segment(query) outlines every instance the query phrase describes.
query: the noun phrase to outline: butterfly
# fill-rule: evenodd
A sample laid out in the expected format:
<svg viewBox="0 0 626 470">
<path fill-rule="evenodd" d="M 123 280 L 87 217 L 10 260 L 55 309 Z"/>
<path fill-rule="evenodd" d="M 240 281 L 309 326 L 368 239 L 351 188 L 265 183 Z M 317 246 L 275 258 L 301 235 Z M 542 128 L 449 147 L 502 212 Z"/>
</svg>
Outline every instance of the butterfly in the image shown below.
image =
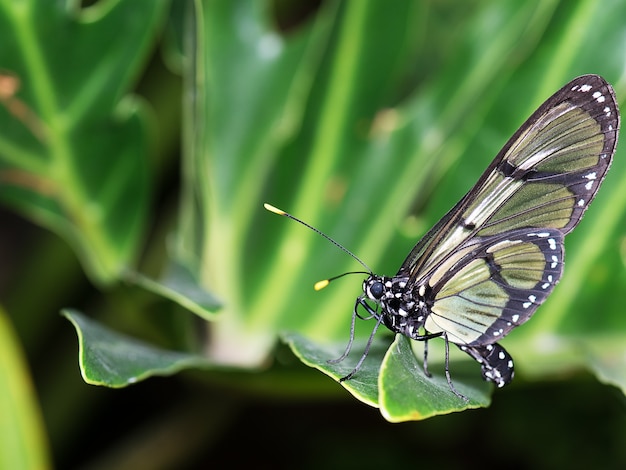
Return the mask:
<svg viewBox="0 0 626 470">
<path fill-rule="evenodd" d="M 296 220 L 326 237 L 366 267 L 368 276 L 363 282 L 363 294 L 356 299 L 353 312 L 350 339 L 344 354 L 333 362 L 344 360 L 353 345 L 355 320 L 362 308 L 376 323 L 363 354 L 352 372 L 340 380 L 349 380 L 358 371 L 366 357 L 377 329 L 382 324 L 392 331 L 424 343 L 424 372 L 429 376 L 426 359 L 428 340 L 442 337 L 445 347 L 445 373 L 449 388 L 456 396 L 467 399 L 454 388 L 449 371 L 449 344 L 452 343 L 480 363 L 483 378 L 501 388 L 511 382 L 514 375 L 513 358 L 498 342 L 513 329 L 525 323 L 552 291 L 562 276 L 564 255 L 564 237 L 575 228 L 597 192 L 610 166 L 617 142 L 620 123 L 619 111 L 613 88 L 599 75 L 585 75 L 574 79 L 545 101 L 511 137 L 474 186 L 413 248 L 395 275 L 390 277 L 377 275 L 355 256 L 325 234 L 285 212 L 268 205 L 267 209 Z M 316 285 L 320 289 L 335 277 Z"/>
</svg>

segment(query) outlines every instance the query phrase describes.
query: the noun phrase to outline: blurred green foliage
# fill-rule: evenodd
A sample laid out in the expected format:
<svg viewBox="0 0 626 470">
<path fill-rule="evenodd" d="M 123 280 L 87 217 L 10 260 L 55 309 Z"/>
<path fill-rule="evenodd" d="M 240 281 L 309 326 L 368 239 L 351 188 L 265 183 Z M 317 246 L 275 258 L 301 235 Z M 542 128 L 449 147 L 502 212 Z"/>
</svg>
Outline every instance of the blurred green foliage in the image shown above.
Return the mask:
<svg viewBox="0 0 626 470">
<path fill-rule="evenodd" d="M 512 2 L 389 2 L 187 1 L 119 0 L 92 3 L 0 0 L 0 201 L 14 212 L 3 212 L 1 298 L 9 321 L 0 321 L 0 351 L 0 397 L 3 403 L 0 425 L 22 444 L 0 438 L 0 452 L 10 468 L 89 465 L 99 468 L 160 468 L 221 462 L 296 467 L 439 464 L 462 465 L 504 461 L 537 468 L 559 465 L 618 467 L 625 459 L 624 395 L 617 388 L 600 386 L 581 371 L 588 370 L 604 382 L 626 389 L 625 245 L 626 161 L 620 147 L 601 191 L 579 228 L 566 240 L 566 270 L 561 284 L 529 324 L 513 332 L 504 342 L 520 371 L 513 385 L 495 394 L 491 408 L 393 427 L 347 396 L 333 381 L 303 366 L 278 339 L 281 334 L 296 352 L 320 344 L 314 353 L 334 351 L 347 340 L 351 309 L 361 283 L 346 279 L 317 294 L 311 287 L 316 280 L 355 268 L 354 262 L 319 237 L 262 210 L 266 200 L 303 218 L 347 246 L 380 273 L 393 274 L 417 239 L 469 189 L 510 135 L 545 98 L 576 74 L 599 73 L 615 86 L 618 99 L 626 94 L 626 1 L 554 1 Z M 408 389 L 378 398 L 374 378 L 348 390 L 369 405 L 385 404 L 389 420 L 416 419 L 403 413 L 427 402 L 396 407 L 415 396 Z M 57 313 L 68 306 L 88 314 L 65 310 L 79 330 L 81 372 L 87 382 L 120 387 L 152 375 L 167 375 L 191 367 L 187 373 L 115 391 L 83 384 L 76 367 L 76 336 Z M 478 367 L 453 355 L 453 377 L 479 376 Z M 19 342 L 32 371 L 36 394 L 15 386 L 30 377 Z M 374 358 L 381 358 L 392 339 L 381 335 Z M 247 448 L 240 456 L 228 453 L 234 440 Z M 364 321 L 357 329 L 358 338 L 366 337 L 372 325 Z M 458 409 L 449 404 L 433 413 L 424 408 L 421 417 Z M 432 360 L 444 356 L 433 347 Z"/>
</svg>

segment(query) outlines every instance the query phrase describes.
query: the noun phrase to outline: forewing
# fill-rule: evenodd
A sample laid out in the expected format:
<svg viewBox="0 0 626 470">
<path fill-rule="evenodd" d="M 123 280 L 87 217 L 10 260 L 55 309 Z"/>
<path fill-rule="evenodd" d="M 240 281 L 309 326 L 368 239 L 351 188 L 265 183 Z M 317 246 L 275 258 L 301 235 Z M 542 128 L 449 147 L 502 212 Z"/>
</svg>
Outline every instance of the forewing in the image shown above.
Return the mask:
<svg viewBox="0 0 626 470">
<path fill-rule="evenodd" d="M 429 282 L 433 293 L 432 313 L 426 319 L 425 328 L 429 333 L 447 332 L 449 341 L 462 345 L 483 345 L 495 343 L 513 329 L 529 319 L 541 303 L 545 300 L 561 277 L 563 262 L 563 234 L 558 230 L 517 229 L 501 236 L 473 239 L 464 245 L 444 264 L 437 269 Z"/>
<path fill-rule="evenodd" d="M 564 235 L 570 232 L 578 223 L 597 191 L 610 165 L 617 141 L 619 126 L 619 113 L 613 90 L 605 80 L 595 75 L 586 75 L 574 79 L 551 97 L 526 121 L 507 143 L 476 184 L 466 195 L 415 247 L 402 265 L 399 274 L 408 275 L 414 283 L 426 278 L 456 250 L 472 237 L 490 237 L 521 228 L 557 229 Z"/>
</svg>

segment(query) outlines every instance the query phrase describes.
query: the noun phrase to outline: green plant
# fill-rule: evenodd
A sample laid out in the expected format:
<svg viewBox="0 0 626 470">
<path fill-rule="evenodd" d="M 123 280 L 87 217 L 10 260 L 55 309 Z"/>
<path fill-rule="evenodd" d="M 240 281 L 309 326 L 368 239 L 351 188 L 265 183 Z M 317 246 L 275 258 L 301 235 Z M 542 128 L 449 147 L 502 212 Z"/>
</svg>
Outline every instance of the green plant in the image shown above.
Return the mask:
<svg viewBox="0 0 626 470">
<path fill-rule="evenodd" d="M 86 316 L 74 309 L 63 310 L 79 331 L 81 371 L 86 382 L 120 388 L 152 375 L 167 375 L 189 368 L 210 369 L 204 375 L 233 384 L 247 383 L 236 371 L 263 368 L 271 360 L 280 337 L 306 362 L 323 369 L 324 360 L 339 355 L 347 339 L 352 305 L 360 283 L 348 278 L 317 294 L 311 287 L 318 279 L 353 269 L 355 262 L 317 236 L 263 211 L 263 201 L 277 204 L 331 235 L 381 273 L 393 274 L 415 241 L 465 193 L 513 131 L 543 99 L 569 79 L 586 72 L 600 73 L 614 84 L 619 99 L 625 92 L 623 47 L 624 1 L 601 7 L 592 2 L 523 2 L 518 4 L 401 2 L 392 10 L 383 2 L 327 2 L 292 28 L 272 26 L 270 3 L 238 1 L 173 2 L 135 1 L 100 2 L 83 10 L 41 0 L 20 4 L 0 1 L 0 74 L 4 84 L 0 109 L 0 201 L 59 235 L 77 255 L 89 279 L 118 311 Z M 523 376 L 539 380 L 586 368 L 605 382 L 626 390 L 624 338 L 626 325 L 621 309 L 624 280 L 622 224 L 626 208 L 626 162 L 619 148 L 613 167 L 588 215 L 566 242 L 567 262 L 562 282 L 533 320 L 504 340 Z M 169 64 L 180 69 L 183 80 L 181 191 L 176 208 L 150 212 L 150 189 L 161 182 L 156 157 L 147 164 L 167 135 L 166 118 L 129 94 L 158 40 L 164 41 Z M 477 366 L 453 356 L 453 379 L 473 391 L 471 406 L 447 398 L 404 401 L 424 388 L 410 383 L 399 398 L 377 384 L 378 366 L 398 357 L 385 355 L 392 340 L 381 335 L 366 363 L 363 379 L 342 384 L 359 399 L 380 408 L 387 420 L 404 421 L 490 404 L 490 388 L 480 380 Z M 275 366 L 262 386 L 281 395 L 295 368 Z M 146 229 L 150 217 L 167 237 L 167 250 Z M 359 353 L 372 325 L 358 325 Z M 402 359 L 411 357 L 408 342 L 398 339 Z M 175 97 L 178 89 L 165 83 L 161 93 Z M 430 354 L 434 361 L 444 355 L 435 348 Z M 205 330 L 209 340 L 198 338 L 197 329 Z M 278 3 L 278 11 L 288 11 L 289 4 Z M 162 31 L 169 10 L 168 34 Z"/>
</svg>

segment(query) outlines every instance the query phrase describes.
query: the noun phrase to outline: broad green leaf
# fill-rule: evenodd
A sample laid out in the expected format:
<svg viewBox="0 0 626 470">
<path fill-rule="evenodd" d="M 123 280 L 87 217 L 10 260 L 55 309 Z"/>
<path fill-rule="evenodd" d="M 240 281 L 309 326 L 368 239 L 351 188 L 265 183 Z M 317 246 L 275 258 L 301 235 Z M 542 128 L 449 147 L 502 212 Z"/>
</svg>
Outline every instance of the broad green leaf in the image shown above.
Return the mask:
<svg viewBox="0 0 626 470">
<path fill-rule="evenodd" d="M 0 103 L 0 200 L 62 236 L 73 248 L 94 281 L 104 283 L 113 281 L 124 268 L 133 263 L 142 237 L 147 214 L 148 184 L 146 159 L 147 137 L 143 104 L 131 96 L 126 96 L 156 40 L 167 5 L 165 0 L 131 0 L 112 2 L 97 2 L 91 7 L 81 8 L 79 2 L 30 0 L 21 2 L 0 1 L 0 30 L 3 36 L 0 51 L 0 79 L 2 86 Z"/>
<path fill-rule="evenodd" d="M 336 363 L 328 362 L 340 357 L 345 349 L 345 344 L 320 345 L 296 333 L 283 333 L 282 338 L 290 347 L 296 356 L 307 365 L 315 368 L 338 381 L 353 371 L 365 347 L 366 341 L 357 341 L 353 345 L 351 354 L 341 362 Z M 378 407 L 378 391 L 377 380 L 381 363 L 383 359 L 385 352 L 389 346 L 389 341 L 377 336 L 372 344 L 368 355 L 358 372 L 354 377 L 341 383 L 354 397 L 371 406 Z"/>
<path fill-rule="evenodd" d="M 317 63 L 329 29 L 329 18 L 324 15 L 289 36 L 281 36 L 270 25 L 270 3 L 237 1 L 195 2 L 188 30 L 198 32 L 189 39 L 191 57 L 187 80 L 192 101 L 186 108 L 187 126 L 183 166 L 184 184 L 180 223 L 175 240 L 174 256 L 177 263 L 188 267 L 205 289 L 224 301 L 220 314 L 220 321 L 211 326 L 211 351 L 214 360 L 237 365 L 258 366 L 265 361 L 277 338 L 276 325 L 264 317 L 270 313 L 249 308 L 254 285 L 250 284 L 251 271 L 258 272 L 261 246 L 255 244 L 257 253 L 251 258 L 245 255 L 245 245 L 255 241 L 260 199 L 280 150 L 289 141 L 300 122 Z"/>
<path fill-rule="evenodd" d="M 380 394 L 380 399 L 379 403 L 382 415 L 390 422 L 399 422 L 413 420 L 421 420 L 434 416 L 472 408 L 485 407 L 490 404 L 489 392 L 492 386 L 482 381 L 479 374 L 475 370 L 473 376 L 463 377 L 455 370 L 451 372 L 453 384 L 457 391 L 467 398 L 467 402 L 451 392 L 444 374 L 440 372 L 431 371 L 432 377 L 427 377 L 424 372 L 422 364 L 418 362 L 411 348 L 411 340 L 401 335 L 397 335 L 395 340 L 388 350 L 381 367 L 379 380 Z"/>
<path fill-rule="evenodd" d="M 202 288 L 189 270 L 183 266 L 173 263 L 158 282 L 134 271 L 126 273 L 125 278 L 130 282 L 137 284 L 150 291 L 176 302 L 201 317 L 207 320 L 213 320 L 220 305 L 219 300 Z"/>
<path fill-rule="evenodd" d="M 626 367 L 626 356 L 623 336 L 608 336 L 599 342 L 596 338 L 581 338 L 572 340 L 577 348 L 585 355 L 585 362 L 588 366 L 596 375 L 600 381 L 617 387 L 621 389 L 622 393 L 626 394 L 626 380 L 624 374 Z"/>
<path fill-rule="evenodd" d="M 50 464 L 44 426 L 26 362 L 14 331 L 4 310 L 0 307 L 0 436 L 0 468 L 13 469 L 41 469 L 50 468 Z"/>
<path fill-rule="evenodd" d="M 66 309 L 62 313 L 75 327 L 79 341 L 79 363 L 82 376 L 85 382 L 94 385 L 102 385 L 115 388 L 124 387 L 153 376 L 165 376 L 174 374 L 184 369 L 208 366 L 206 359 L 200 356 L 188 353 L 165 350 L 153 346 L 147 343 L 116 332 L 85 316 L 74 310 Z"/>
<path fill-rule="evenodd" d="M 536 379 L 545 378 L 565 377 L 578 370 L 588 370 L 596 375 L 601 382 L 617 387 L 626 395 L 626 380 L 624 376 L 624 364 L 626 360 L 626 354 L 624 346 L 624 335 L 607 333 L 606 334 L 572 335 L 540 334 L 532 337 L 524 343 L 527 353 L 531 352 L 542 359 L 531 366 L 525 364 L 522 360 L 521 372 L 527 377 Z M 519 343 L 513 340 L 511 350 L 523 348 Z"/>
<path fill-rule="evenodd" d="M 388 339 L 380 335 L 374 339 L 369 354 L 354 377 L 341 383 L 354 397 L 371 406 L 380 408 L 384 417 L 391 422 L 398 422 L 410 420 L 419 420 L 441 414 L 489 405 L 490 401 L 488 392 L 492 387 L 481 380 L 480 375 L 466 376 L 454 373 L 453 382 L 458 391 L 470 399 L 468 403 L 452 393 L 442 371 L 438 371 L 429 378 L 424 374 L 422 365 L 416 358 L 411 348 L 411 341 L 399 335 L 390 347 Z M 356 341 L 353 345 L 351 353 L 345 360 L 338 363 L 329 363 L 329 359 L 339 358 L 345 348 L 345 344 L 321 345 L 295 333 L 282 334 L 282 339 L 290 346 L 296 356 L 306 364 L 319 370 L 337 381 L 351 373 L 365 348 L 366 340 Z"/>
</svg>

